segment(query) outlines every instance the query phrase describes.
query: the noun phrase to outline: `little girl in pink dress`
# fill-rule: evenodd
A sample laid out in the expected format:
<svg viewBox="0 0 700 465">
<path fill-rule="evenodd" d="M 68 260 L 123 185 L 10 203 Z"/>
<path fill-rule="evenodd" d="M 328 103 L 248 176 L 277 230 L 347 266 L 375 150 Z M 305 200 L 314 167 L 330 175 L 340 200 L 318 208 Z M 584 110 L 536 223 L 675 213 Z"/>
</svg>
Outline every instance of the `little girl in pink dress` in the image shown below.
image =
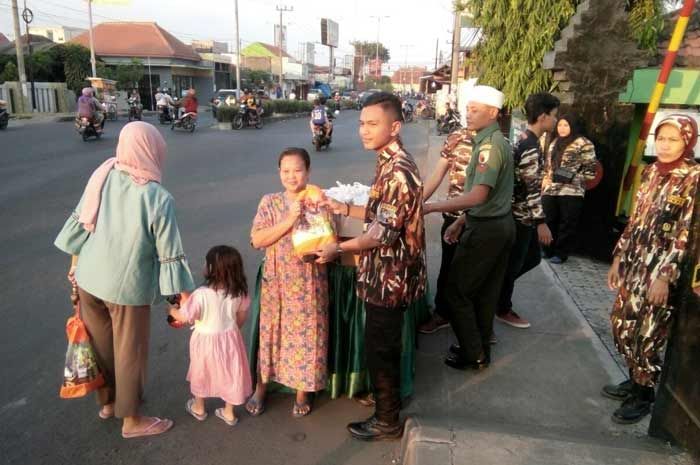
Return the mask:
<svg viewBox="0 0 700 465">
<path fill-rule="evenodd" d="M 170 316 L 179 321 L 195 324 L 190 341 L 190 364 L 187 376 L 193 397 L 186 402 L 186 410 L 198 421 L 206 420 L 205 397 L 215 397 L 223 399 L 226 407 L 215 409 L 215 415 L 232 427 L 238 422 L 233 406 L 244 404 L 253 391 L 245 344 L 240 329 L 245 321 L 250 301 L 240 253 L 235 248 L 227 246 L 215 246 L 206 254 L 205 284 L 194 291 L 181 305 L 180 309 L 170 308 Z"/>
</svg>

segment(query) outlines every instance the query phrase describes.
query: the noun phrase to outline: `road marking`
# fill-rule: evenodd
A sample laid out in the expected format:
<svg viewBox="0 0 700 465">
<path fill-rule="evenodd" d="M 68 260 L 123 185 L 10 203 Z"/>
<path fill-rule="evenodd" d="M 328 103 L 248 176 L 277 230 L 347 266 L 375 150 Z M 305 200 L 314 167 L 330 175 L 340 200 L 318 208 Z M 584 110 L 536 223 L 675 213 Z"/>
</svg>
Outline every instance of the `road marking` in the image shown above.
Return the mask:
<svg viewBox="0 0 700 465">
<path fill-rule="evenodd" d="M 11 402 L 5 405 L 0 408 L 0 414 L 5 413 L 5 411 L 26 406 L 28 402 L 26 398 L 22 398 L 18 400 L 17 401 Z"/>
</svg>

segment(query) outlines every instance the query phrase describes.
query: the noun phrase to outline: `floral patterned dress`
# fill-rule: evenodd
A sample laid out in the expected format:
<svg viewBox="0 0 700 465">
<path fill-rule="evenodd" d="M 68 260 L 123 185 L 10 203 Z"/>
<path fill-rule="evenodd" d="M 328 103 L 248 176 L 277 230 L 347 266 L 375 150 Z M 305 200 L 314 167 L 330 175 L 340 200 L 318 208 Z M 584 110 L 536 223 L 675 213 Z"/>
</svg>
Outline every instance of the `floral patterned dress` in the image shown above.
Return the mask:
<svg viewBox="0 0 700 465">
<path fill-rule="evenodd" d="M 311 392 L 325 389 L 327 380 L 328 336 L 328 283 L 326 266 L 302 261 L 294 254 L 290 232 L 274 244 L 266 248 L 260 302 L 258 369 L 263 382 L 276 382 L 297 390 Z M 284 193 L 267 194 L 261 200 L 253 225 L 253 231 L 272 227 L 286 217 L 290 204 Z"/>
</svg>

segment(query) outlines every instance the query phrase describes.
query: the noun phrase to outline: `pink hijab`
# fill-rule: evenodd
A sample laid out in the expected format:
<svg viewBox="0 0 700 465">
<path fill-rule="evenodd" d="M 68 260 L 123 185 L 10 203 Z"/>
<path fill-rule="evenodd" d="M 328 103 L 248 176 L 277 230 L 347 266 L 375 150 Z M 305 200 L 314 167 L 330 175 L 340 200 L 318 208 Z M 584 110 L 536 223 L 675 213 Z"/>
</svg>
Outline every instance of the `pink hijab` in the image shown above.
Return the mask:
<svg viewBox="0 0 700 465">
<path fill-rule="evenodd" d="M 152 125 L 141 121 L 129 123 L 121 130 L 115 157 L 109 158 L 93 172 L 86 186 L 79 221 L 87 231 L 94 232 L 101 202 L 101 192 L 107 177 L 112 169 L 116 169 L 129 173 L 133 181 L 138 184 L 143 185 L 151 181 L 161 183 L 162 167 L 167 151 L 166 143 L 160 132 Z"/>
</svg>

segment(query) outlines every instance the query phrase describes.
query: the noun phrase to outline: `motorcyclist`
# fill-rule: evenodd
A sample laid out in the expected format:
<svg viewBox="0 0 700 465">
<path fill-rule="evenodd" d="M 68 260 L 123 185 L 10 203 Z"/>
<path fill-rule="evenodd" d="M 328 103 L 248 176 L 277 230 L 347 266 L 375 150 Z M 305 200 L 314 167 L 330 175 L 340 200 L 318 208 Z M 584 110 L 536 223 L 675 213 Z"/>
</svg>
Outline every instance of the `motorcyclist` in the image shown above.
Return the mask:
<svg viewBox="0 0 700 465">
<path fill-rule="evenodd" d="M 311 113 L 310 127 L 313 138 L 315 126 L 323 126 L 324 130 L 324 135 L 331 139 L 333 130 L 332 124 L 327 114 L 327 109 L 325 106 L 325 98 L 319 98 L 314 101 L 314 107 Z"/>
<path fill-rule="evenodd" d="M 196 92 L 194 88 L 190 88 L 181 103 L 180 103 L 184 111 L 183 115 L 189 113 L 194 113 L 196 116 L 198 109 L 198 101 L 196 97 Z"/>
<path fill-rule="evenodd" d="M 102 105 L 94 96 L 92 87 L 86 87 L 82 89 L 81 96 L 78 100 L 78 118 L 87 118 L 89 122 L 101 132 L 104 127 L 104 114 L 102 111 Z"/>
<path fill-rule="evenodd" d="M 246 106 L 246 112 L 248 115 L 250 120 L 254 120 L 259 117 L 258 108 L 258 103 L 256 98 L 254 94 L 248 89 L 243 90 L 245 94 L 242 100 Z"/>
<path fill-rule="evenodd" d="M 127 101 L 130 104 L 134 104 L 136 107 L 139 113 L 141 113 L 143 106 L 141 102 L 140 94 L 136 88 L 135 87 L 129 95 Z"/>
<path fill-rule="evenodd" d="M 333 99 L 335 104 L 335 110 L 340 111 L 341 107 L 341 96 L 340 92 L 335 91 Z"/>
<path fill-rule="evenodd" d="M 158 109 L 164 113 L 164 114 L 172 116 L 171 110 L 176 107 L 176 103 L 173 99 L 168 93 L 168 89 L 166 87 L 161 94 L 159 99 L 157 101 L 157 105 Z"/>
</svg>

